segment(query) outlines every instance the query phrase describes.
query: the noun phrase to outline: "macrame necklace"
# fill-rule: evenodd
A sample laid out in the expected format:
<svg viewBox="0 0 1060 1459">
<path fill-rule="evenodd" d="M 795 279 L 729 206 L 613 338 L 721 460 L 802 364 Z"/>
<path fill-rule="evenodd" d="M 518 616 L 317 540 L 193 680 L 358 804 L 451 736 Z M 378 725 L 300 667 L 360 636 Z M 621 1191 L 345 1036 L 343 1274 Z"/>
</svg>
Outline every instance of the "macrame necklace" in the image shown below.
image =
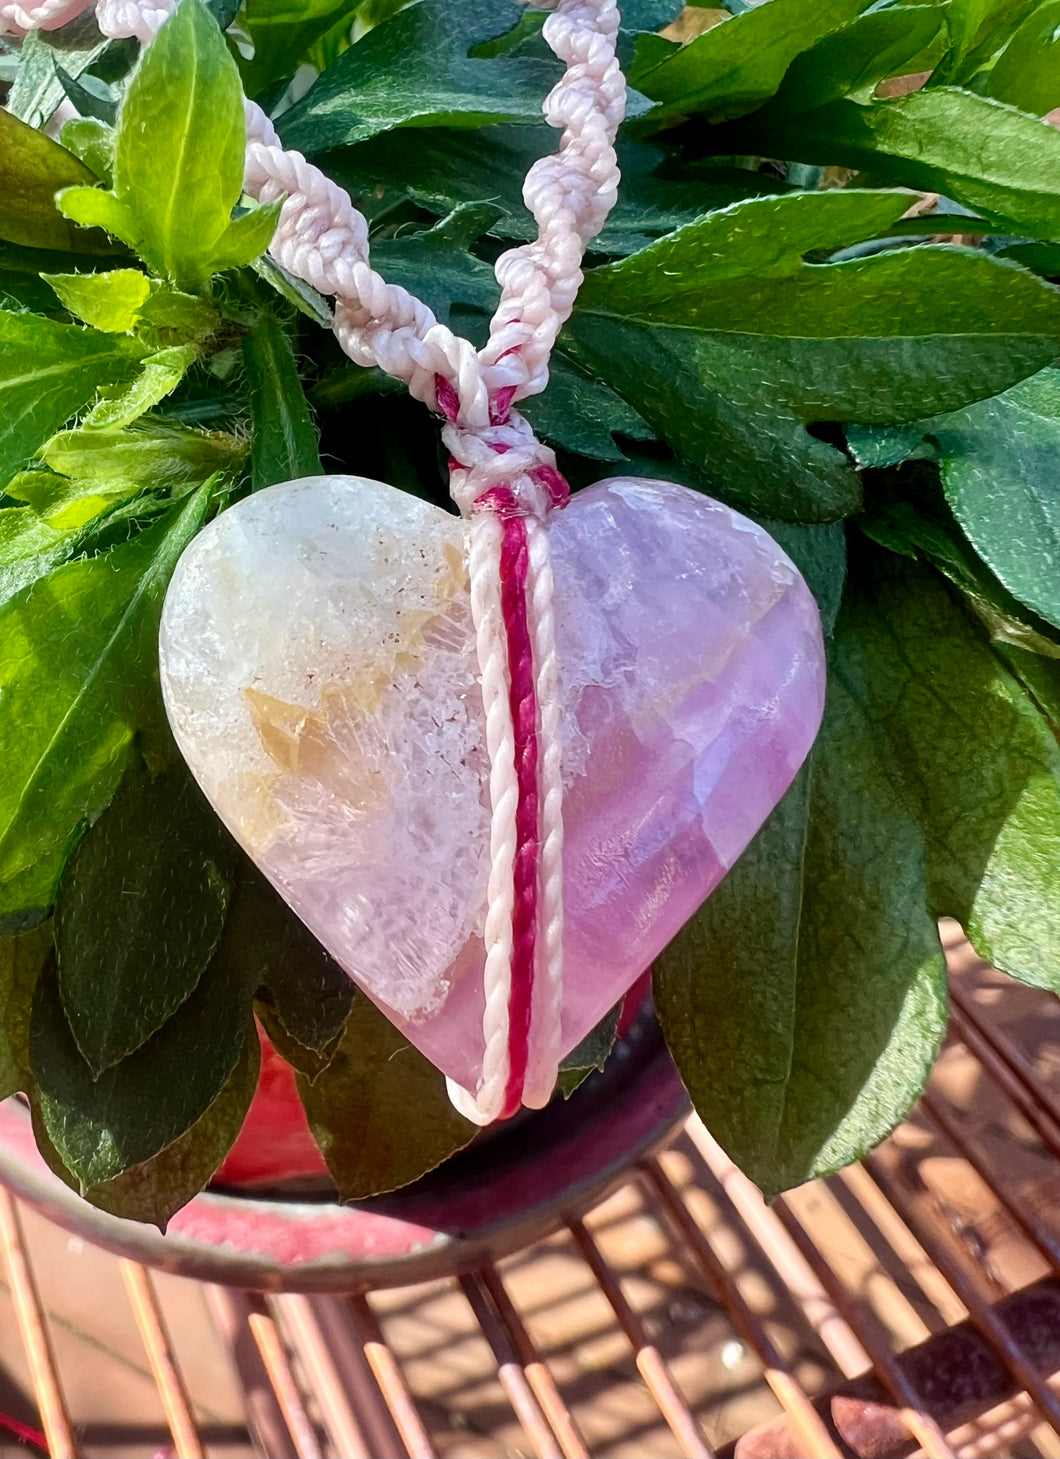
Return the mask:
<svg viewBox="0 0 1060 1459">
<path fill-rule="evenodd" d="M 351 360 L 392 374 L 444 422 L 453 497 L 463 520 L 379 483 L 352 477 L 313 478 L 269 488 L 222 512 L 185 551 L 168 593 L 161 632 L 161 680 L 172 727 L 189 764 L 233 834 L 352 977 L 446 1073 L 453 1103 L 479 1124 L 548 1102 L 562 1058 L 590 1031 L 720 880 L 791 781 L 814 738 L 823 705 L 823 654 L 817 608 L 798 572 L 766 532 L 718 503 L 671 483 L 617 479 L 569 497 L 565 480 L 514 404 L 546 387 L 550 351 L 576 300 L 584 251 L 613 207 L 620 178 L 613 143 L 625 109 L 625 84 L 614 50 L 620 20 L 615 0 L 560 0 L 542 34 L 567 69 L 543 105 L 561 147 L 532 166 L 523 191 L 539 235 L 497 260 L 501 298 L 483 350 L 454 334 L 420 301 L 370 268 L 367 224 L 346 193 L 298 154 L 284 150 L 264 111 L 248 100 L 245 191 L 262 203 L 284 199 L 270 253 L 286 270 L 335 300 L 335 334 Z M 102 32 L 149 41 L 172 7 L 131 0 L 97 0 Z M 0 17 L 24 28 L 59 21 L 81 5 L 51 0 L 34 8 L 0 2 Z"/>
</svg>

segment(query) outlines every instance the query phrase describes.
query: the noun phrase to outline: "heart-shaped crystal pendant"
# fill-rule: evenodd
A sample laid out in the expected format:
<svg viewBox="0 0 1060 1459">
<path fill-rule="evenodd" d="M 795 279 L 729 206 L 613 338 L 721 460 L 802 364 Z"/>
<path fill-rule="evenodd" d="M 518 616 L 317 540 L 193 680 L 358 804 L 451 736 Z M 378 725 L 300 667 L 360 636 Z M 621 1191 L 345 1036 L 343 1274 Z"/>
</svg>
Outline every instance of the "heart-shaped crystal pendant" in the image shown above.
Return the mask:
<svg viewBox="0 0 1060 1459">
<path fill-rule="evenodd" d="M 215 519 L 184 552 L 167 595 L 160 632 L 162 684 L 170 722 L 188 763 L 230 831 L 332 955 L 417 1046 L 457 1083 L 475 1090 L 483 1054 L 482 940 L 489 856 L 488 770 L 461 520 L 415 497 L 368 479 L 334 476 L 298 480 L 250 495 Z M 672 483 L 617 478 L 580 492 L 550 520 L 563 716 L 565 907 L 563 1053 L 574 1047 L 627 989 L 725 875 L 786 789 L 812 744 L 824 706 L 824 658 L 818 609 L 800 573 L 766 532 L 724 505 Z"/>
</svg>

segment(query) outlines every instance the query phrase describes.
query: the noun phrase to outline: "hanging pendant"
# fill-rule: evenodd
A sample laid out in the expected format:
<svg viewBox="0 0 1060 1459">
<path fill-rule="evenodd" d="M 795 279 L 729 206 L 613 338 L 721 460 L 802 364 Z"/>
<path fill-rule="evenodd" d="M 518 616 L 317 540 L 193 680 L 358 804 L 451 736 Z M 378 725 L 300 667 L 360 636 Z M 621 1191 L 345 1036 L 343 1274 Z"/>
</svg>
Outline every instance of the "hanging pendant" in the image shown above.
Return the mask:
<svg viewBox="0 0 1060 1459">
<path fill-rule="evenodd" d="M 435 506 L 378 482 L 336 475 L 283 484 L 247 497 L 213 521 L 185 551 L 168 591 L 161 627 L 161 682 L 175 739 L 232 834 L 351 977 L 440 1069 L 465 1088 L 476 1088 L 483 1054 L 482 938 L 489 859 L 488 765 L 467 585 L 464 523 Z M 563 1053 L 581 1041 L 717 885 L 785 791 L 814 740 L 824 704 L 824 656 L 817 605 L 797 570 L 768 534 L 738 513 L 693 491 L 667 483 L 617 478 L 580 492 L 550 522 L 563 719 L 565 901 Z"/>
</svg>

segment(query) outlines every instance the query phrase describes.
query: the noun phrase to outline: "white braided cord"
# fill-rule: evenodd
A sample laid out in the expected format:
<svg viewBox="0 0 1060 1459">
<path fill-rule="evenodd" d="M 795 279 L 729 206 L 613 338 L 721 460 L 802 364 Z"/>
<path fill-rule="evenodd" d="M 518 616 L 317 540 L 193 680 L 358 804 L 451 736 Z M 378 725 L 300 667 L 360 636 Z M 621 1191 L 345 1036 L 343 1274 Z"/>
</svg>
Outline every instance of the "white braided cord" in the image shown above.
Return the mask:
<svg viewBox="0 0 1060 1459">
<path fill-rule="evenodd" d="M 504 1105 L 509 1074 L 509 1003 L 513 933 L 514 881 L 519 793 L 515 761 L 515 735 L 509 700 L 509 679 L 501 599 L 500 574 L 503 522 L 491 512 L 474 513 L 469 528 L 469 575 L 472 616 L 475 627 L 490 768 L 490 864 L 484 934 L 485 958 L 483 981 L 485 1004 L 483 1018 L 484 1052 L 479 1085 L 473 1094 L 450 1080 L 446 1081 L 454 1106 L 474 1123 L 488 1124 L 498 1116 Z"/>
<path fill-rule="evenodd" d="M 246 101 L 245 191 L 261 203 L 284 200 L 269 252 L 285 269 L 336 301 L 334 329 L 342 349 L 358 364 L 378 367 L 404 382 L 414 397 L 439 413 L 439 379 L 452 389 L 456 407 L 442 437 L 454 457 L 451 494 L 469 523 L 469 591 L 480 671 L 490 768 L 491 860 L 486 912 L 482 1075 L 474 1093 L 448 1082 L 455 1107 L 480 1124 L 494 1119 L 503 1107 L 510 1070 L 508 1043 L 518 788 L 500 581 L 502 523 L 490 512 L 473 512 L 475 502 L 492 487 L 504 484 L 527 514 L 529 569 L 526 604 L 539 712 L 539 830 L 538 927 L 534 1004 L 524 1102 L 538 1108 L 551 1096 L 558 1067 L 562 1002 L 563 870 L 561 727 L 547 515 L 552 502 L 539 474 L 556 463 L 517 411 L 505 409 L 502 425 L 491 421 L 491 401 L 506 391 L 508 402 L 538 393 L 547 385 L 549 354 L 577 296 L 585 245 L 600 230 L 616 198 L 619 174 L 613 143 L 625 109 L 625 83 L 614 51 L 620 16 L 613 0 L 528 0 L 551 13 L 543 28 L 545 40 L 567 68 L 542 108 L 549 124 L 562 131 L 559 151 L 534 163 L 523 187 L 524 200 L 539 227 L 536 241 L 505 252 L 495 264 L 501 295 L 485 348 L 479 353 L 406 290 L 387 282 L 369 266 L 368 225 L 347 194 L 297 152 L 284 150 L 272 123 L 256 102 Z M 176 6 L 177 0 L 97 0 L 97 22 L 105 36 L 134 36 L 145 45 Z M 84 7 L 76 0 L 42 0 L 36 5 L 0 0 L 0 30 L 42 27 Z"/>
</svg>

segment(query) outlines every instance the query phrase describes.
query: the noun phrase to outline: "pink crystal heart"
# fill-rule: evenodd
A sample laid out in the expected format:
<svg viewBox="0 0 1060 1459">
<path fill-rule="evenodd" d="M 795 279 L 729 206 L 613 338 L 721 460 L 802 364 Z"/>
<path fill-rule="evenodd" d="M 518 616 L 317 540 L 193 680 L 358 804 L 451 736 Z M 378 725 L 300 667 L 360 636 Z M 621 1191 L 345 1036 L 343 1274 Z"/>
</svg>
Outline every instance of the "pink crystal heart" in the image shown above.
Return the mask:
<svg viewBox="0 0 1060 1459">
<path fill-rule="evenodd" d="M 447 1075 L 474 1090 L 483 1052 L 482 938 L 488 865 L 487 763 L 460 519 L 374 480 L 336 476 L 299 480 L 250 495 L 214 520 L 184 552 L 166 598 L 161 631 L 162 687 L 175 736 L 192 770 L 233 835 L 347 972 Z M 812 744 L 822 713 L 825 674 L 816 602 L 793 564 L 762 529 L 721 504 L 671 483 L 618 478 L 579 493 L 550 521 L 563 712 L 566 925 L 563 1052 L 571 1050 L 618 999 L 722 879 L 788 786 Z"/>
</svg>

